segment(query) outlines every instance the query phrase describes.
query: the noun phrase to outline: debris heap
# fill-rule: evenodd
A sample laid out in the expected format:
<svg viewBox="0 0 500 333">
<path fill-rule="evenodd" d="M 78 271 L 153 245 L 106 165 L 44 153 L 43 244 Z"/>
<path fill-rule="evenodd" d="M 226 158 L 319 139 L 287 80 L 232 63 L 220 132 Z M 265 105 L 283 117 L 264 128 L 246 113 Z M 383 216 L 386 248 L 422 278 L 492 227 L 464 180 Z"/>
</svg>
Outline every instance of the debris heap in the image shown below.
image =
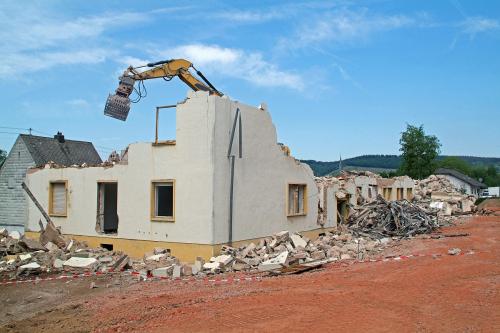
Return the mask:
<svg viewBox="0 0 500 333">
<path fill-rule="evenodd" d="M 112 251 L 102 248 L 89 248 L 85 243 L 64 237 L 52 223 L 48 223 L 40 235 L 40 240 L 35 240 L 22 236 L 16 231 L 9 233 L 4 229 L 0 229 L 0 277 L 10 279 L 23 276 L 66 271 L 73 273 L 103 271 L 119 271 L 130 265 L 130 260 L 127 255 L 119 251 Z"/>
<path fill-rule="evenodd" d="M 350 228 L 355 234 L 368 236 L 376 238 L 391 237 L 408 237 L 423 233 L 429 233 L 439 226 L 435 214 L 422 208 L 418 205 L 405 200 L 397 201 L 386 201 L 383 197 L 379 195 L 376 200 L 356 208 L 355 213 L 349 217 L 348 224 Z"/>
<path fill-rule="evenodd" d="M 474 204 L 476 200 L 474 196 L 465 194 L 454 186 L 445 176 L 439 175 L 432 175 L 425 179 L 415 181 L 415 192 L 414 201 L 424 208 L 437 209 L 440 215 L 445 216 L 458 215 L 475 212 L 476 208 Z"/>
</svg>

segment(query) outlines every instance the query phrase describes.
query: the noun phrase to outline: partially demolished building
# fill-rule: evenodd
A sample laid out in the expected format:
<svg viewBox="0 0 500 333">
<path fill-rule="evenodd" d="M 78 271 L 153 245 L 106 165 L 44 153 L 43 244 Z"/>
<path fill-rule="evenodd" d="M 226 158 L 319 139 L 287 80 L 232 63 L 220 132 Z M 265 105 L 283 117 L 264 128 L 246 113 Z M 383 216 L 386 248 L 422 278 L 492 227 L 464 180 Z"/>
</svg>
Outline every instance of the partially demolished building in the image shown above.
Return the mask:
<svg viewBox="0 0 500 333">
<path fill-rule="evenodd" d="M 190 92 L 188 98 L 176 106 L 176 140 L 162 143 L 131 143 L 122 161 L 111 166 L 46 168 L 30 170 L 26 178 L 28 186 L 64 233 L 76 239 L 86 241 L 92 246 L 104 246 L 125 251 L 134 256 L 139 256 L 157 246 L 165 247 L 182 260 L 191 260 L 198 255 L 210 257 L 224 244 L 251 240 L 267 236 L 282 230 L 306 232 L 312 236 L 334 226 L 332 222 L 318 224 L 318 192 L 311 168 L 290 156 L 287 148 L 277 143 L 276 129 L 265 106 L 257 108 L 241 104 L 226 97 L 210 96 L 205 92 Z M 34 204 L 29 204 L 27 233 L 39 231 L 38 221 L 42 216 Z M 65 188 L 65 196 L 55 197 L 55 188 Z"/>
<path fill-rule="evenodd" d="M 388 179 L 367 171 L 360 172 L 344 172 L 338 177 L 317 177 L 316 181 L 320 195 L 319 202 L 319 221 L 335 227 L 339 224 L 346 222 L 348 218 L 352 213 L 352 207 L 376 200 L 377 196 L 380 195 L 387 201 L 401 200 L 411 200 L 413 196 L 415 184 L 414 180 L 407 176 L 396 177 Z"/>
</svg>

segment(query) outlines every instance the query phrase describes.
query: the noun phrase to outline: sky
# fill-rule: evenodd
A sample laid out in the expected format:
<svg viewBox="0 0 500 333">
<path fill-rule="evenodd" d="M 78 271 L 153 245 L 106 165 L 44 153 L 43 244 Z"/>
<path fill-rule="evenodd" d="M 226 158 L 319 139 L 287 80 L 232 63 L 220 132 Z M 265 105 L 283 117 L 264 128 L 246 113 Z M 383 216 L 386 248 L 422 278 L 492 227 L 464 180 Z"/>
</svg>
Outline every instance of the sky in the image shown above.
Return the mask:
<svg viewBox="0 0 500 333">
<path fill-rule="evenodd" d="M 103 116 L 106 97 L 116 89 L 119 75 L 130 65 L 137 66 L 148 62 L 176 58 L 187 58 L 222 92 L 241 103 L 257 106 L 263 101 L 267 104 L 278 133 L 278 140 L 288 145 L 296 158 L 327 161 L 367 154 L 399 154 L 399 137 L 408 124 L 423 125 L 426 133 L 436 135 L 442 144 L 441 154 L 500 157 L 500 1 L 463 0 L 371 1 L 167 1 L 5 1 L 0 2 L 0 98 L 0 149 L 10 150 L 18 134 L 32 128 L 35 135 L 52 135 L 61 130 L 68 139 L 92 141 L 103 158 L 133 142 L 154 140 L 155 107 L 183 101 L 189 88 L 176 78 L 169 82 L 158 80 L 144 81 L 149 95 L 133 106 L 126 122 Z M 175 113 L 165 110 L 160 117 L 160 140 L 175 137 Z"/>
</svg>

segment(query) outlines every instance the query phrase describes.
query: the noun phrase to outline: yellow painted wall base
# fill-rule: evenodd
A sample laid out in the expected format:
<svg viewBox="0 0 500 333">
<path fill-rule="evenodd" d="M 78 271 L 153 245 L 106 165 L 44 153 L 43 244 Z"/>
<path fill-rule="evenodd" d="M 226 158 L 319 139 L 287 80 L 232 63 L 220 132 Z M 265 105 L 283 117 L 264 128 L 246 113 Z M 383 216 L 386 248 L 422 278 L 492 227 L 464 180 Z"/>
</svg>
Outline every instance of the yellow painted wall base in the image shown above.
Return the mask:
<svg viewBox="0 0 500 333">
<path fill-rule="evenodd" d="M 102 244 L 112 244 L 115 251 L 123 251 L 133 258 L 142 258 L 146 252 L 151 252 L 154 248 L 159 247 L 169 249 L 172 255 L 176 257 L 182 262 L 194 262 L 197 256 L 201 257 L 208 261 L 211 257 L 219 254 L 223 245 L 227 245 L 227 243 L 214 245 L 206 244 L 182 243 L 143 240 L 116 238 L 100 236 L 65 235 L 65 236 L 82 242 L 86 242 L 90 247 L 98 247 Z M 309 231 L 300 232 L 302 235 L 310 239 L 315 239 L 320 233 L 324 233 L 332 230 L 334 228 L 322 228 Z M 238 247 L 252 242 L 256 243 L 265 237 L 261 238 L 233 242 L 233 246 Z M 39 232 L 26 231 L 25 234 L 27 238 L 39 239 Z"/>
</svg>

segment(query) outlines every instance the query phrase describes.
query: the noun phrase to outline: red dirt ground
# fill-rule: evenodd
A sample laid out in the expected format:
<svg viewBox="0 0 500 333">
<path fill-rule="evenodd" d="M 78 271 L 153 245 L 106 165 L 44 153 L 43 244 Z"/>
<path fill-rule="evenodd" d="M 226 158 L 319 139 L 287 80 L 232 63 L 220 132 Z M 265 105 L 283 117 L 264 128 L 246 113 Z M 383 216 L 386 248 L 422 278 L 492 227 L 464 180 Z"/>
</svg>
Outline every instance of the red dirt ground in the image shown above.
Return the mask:
<svg viewBox="0 0 500 333">
<path fill-rule="evenodd" d="M 298 275 L 265 278 L 259 282 L 213 284 L 158 281 L 129 285 L 119 289 L 104 289 L 94 294 L 86 294 L 75 300 L 21 321 L 13 321 L 0 328 L 0 332 L 86 332 L 224 332 L 283 331 L 292 332 L 313 331 L 368 332 L 500 332 L 500 216 L 483 216 L 469 219 L 454 226 L 441 229 L 442 234 L 467 233 L 471 236 L 434 239 L 426 237 L 400 242 L 386 251 L 386 255 L 430 254 L 437 253 L 443 255 L 419 257 L 396 261 L 349 264 L 329 264 L 323 269 Z M 445 254 L 452 247 L 459 247 L 463 252 L 474 251 L 474 254 L 453 256 Z"/>
</svg>

